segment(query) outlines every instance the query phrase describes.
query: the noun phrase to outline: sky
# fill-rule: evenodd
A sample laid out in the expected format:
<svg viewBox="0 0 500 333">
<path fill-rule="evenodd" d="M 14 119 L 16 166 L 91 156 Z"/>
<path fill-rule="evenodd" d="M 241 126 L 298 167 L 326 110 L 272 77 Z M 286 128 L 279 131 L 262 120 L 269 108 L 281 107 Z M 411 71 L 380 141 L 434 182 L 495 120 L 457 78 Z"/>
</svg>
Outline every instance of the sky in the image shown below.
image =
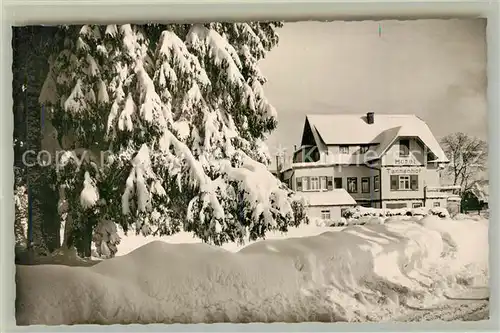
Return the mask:
<svg viewBox="0 0 500 333">
<path fill-rule="evenodd" d="M 278 112 L 278 127 L 269 137 L 267 141 L 271 155 L 281 148 L 290 156 L 294 145 L 299 146 L 305 117 L 309 113 L 364 113 L 369 112 L 414 114 L 425 120 L 437 138 L 459 131 L 487 140 L 487 128 L 486 21 L 481 19 L 462 20 L 369 21 L 347 22 L 340 21 L 326 22 L 310 21 L 284 24 L 278 31 L 280 38 L 279 44 L 259 64 L 268 81 L 264 87 L 265 94 Z"/>
</svg>

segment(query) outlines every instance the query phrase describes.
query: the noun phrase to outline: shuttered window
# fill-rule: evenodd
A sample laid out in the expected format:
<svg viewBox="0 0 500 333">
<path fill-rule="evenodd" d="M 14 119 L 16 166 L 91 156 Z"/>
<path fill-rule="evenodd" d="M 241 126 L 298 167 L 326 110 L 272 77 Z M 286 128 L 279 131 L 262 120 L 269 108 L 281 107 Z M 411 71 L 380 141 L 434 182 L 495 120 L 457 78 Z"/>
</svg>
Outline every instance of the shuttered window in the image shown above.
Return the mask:
<svg viewBox="0 0 500 333">
<path fill-rule="evenodd" d="M 411 190 L 415 191 L 418 190 L 418 175 L 391 175 L 390 177 L 391 187 L 391 191 L 404 190 L 404 191 Z"/>
<path fill-rule="evenodd" d="M 410 176 L 411 190 L 418 190 L 418 175 L 412 175 Z"/>
<path fill-rule="evenodd" d="M 391 185 L 390 187 L 391 191 L 397 191 L 398 189 L 398 183 L 399 179 L 398 175 L 391 175 L 390 177 L 390 181 Z"/>
</svg>

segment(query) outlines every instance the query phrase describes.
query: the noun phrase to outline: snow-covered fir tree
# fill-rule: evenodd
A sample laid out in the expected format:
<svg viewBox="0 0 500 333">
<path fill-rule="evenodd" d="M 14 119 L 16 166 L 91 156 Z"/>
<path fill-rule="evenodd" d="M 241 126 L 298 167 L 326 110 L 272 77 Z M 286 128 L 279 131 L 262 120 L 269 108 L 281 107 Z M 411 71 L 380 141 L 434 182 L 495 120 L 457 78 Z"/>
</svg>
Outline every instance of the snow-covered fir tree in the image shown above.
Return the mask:
<svg viewBox="0 0 500 333">
<path fill-rule="evenodd" d="M 263 237 L 268 230 L 287 231 L 288 227 L 307 222 L 302 203 L 294 198 L 293 193 L 266 169 L 270 159 L 264 140 L 277 124 L 276 112 L 263 93 L 265 79 L 258 67 L 258 62 L 279 41 L 275 30 L 282 24 L 270 22 L 220 23 L 189 25 L 122 25 L 65 27 L 65 49 L 51 59 L 51 69 L 39 99 L 52 110 L 52 122 L 57 130 L 62 147 L 67 150 L 62 159 L 63 168 L 59 170 L 60 182 L 65 186 L 67 205 L 75 230 L 91 230 L 101 221 L 114 221 L 126 229 L 132 224 L 137 232 L 170 235 L 182 230 L 191 231 L 204 241 L 219 245 L 229 241 L 243 241 Z"/>
</svg>

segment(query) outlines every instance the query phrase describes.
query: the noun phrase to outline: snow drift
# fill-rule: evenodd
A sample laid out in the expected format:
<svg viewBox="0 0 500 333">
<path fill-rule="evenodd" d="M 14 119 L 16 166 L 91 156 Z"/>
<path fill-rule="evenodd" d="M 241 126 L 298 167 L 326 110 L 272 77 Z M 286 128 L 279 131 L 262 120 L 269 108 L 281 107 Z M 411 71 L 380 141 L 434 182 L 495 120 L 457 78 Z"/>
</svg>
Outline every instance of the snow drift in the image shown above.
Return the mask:
<svg viewBox="0 0 500 333">
<path fill-rule="evenodd" d="M 72 267 L 53 265 L 17 266 L 16 280 L 17 284 L 16 316 L 18 325 L 41 324 L 87 324 L 256 322 L 347 321 L 386 320 L 410 307 L 421 306 L 440 299 L 448 288 L 458 288 L 464 284 L 481 283 L 476 277 L 488 278 L 487 222 L 481 221 L 441 219 L 433 215 L 418 220 L 415 216 L 412 221 L 390 220 L 381 225 L 351 226 L 336 232 L 327 232 L 311 237 L 261 241 L 250 245 L 235 253 L 204 244 L 170 244 L 159 241 L 152 242 L 126 255 L 104 261 L 92 267 Z"/>
</svg>

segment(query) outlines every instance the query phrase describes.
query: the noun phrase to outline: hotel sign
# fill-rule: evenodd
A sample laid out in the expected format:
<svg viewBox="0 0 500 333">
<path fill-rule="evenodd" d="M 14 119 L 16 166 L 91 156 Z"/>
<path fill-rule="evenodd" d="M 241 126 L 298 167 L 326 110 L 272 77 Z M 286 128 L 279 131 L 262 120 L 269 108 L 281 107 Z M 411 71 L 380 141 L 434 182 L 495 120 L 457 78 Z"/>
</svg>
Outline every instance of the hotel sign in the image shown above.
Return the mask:
<svg viewBox="0 0 500 333">
<path fill-rule="evenodd" d="M 410 165 L 419 164 L 417 160 L 414 158 L 397 158 L 394 160 L 394 164 L 397 165 Z"/>
<path fill-rule="evenodd" d="M 422 170 L 422 168 L 416 167 L 397 167 L 399 168 L 394 168 L 388 169 L 389 174 L 395 174 L 402 175 L 406 174 L 410 175 L 410 174 L 414 175 L 415 174 L 419 174 Z"/>
</svg>

